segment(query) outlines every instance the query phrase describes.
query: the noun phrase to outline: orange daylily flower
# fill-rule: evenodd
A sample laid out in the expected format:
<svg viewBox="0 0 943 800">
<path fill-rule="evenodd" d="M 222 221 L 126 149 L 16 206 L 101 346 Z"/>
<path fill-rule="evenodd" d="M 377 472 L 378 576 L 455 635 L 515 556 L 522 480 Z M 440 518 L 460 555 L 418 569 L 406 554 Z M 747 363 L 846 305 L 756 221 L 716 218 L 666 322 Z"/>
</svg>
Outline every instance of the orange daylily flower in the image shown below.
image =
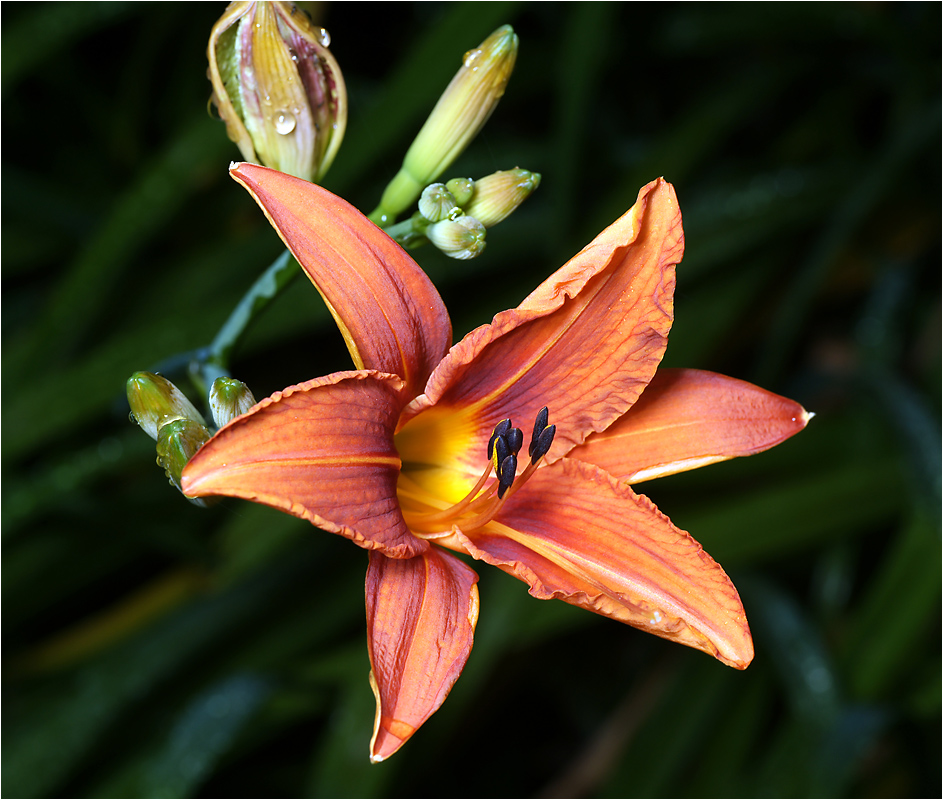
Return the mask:
<svg viewBox="0 0 943 800">
<path fill-rule="evenodd" d="M 348 345 L 356 369 L 317 378 L 276 393 L 224 427 L 196 455 L 183 472 L 182 487 L 189 496 L 226 495 L 268 504 L 346 537 L 369 551 L 366 587 L 368 641 L 377 711 L 370 753 L 375 762 L 392 755 L 442 703 L 470 654 L 479 606 L 476 573 L 449 550 L 492 564 L 524 581 L 537 598 L 556 598 L 707 652 L 728 665 L 744 669 L 754 657 L 751 635 L 737 591 L 721 567 L 630 484 L 773 447 L 804 427 L 810 416 L 796 403 L 738 380 L 696 370 L 659 369 L 673 315 L 674 271 L 684 252 L 681 216 L 673 187 L 659 178 L 641 189 L 636 204 L 515 308 L 499 314 L 451 348 L 451 326 L 445 307 L 429 279 L 406 253 L 351 205 L 318 186 L 260 166 L 237 163 L 230 172 L 252 194 L 324 298 Z M 504 419 L 534 425 L 532 458 L 522 447 L 525 436 Z"/>
</svg>

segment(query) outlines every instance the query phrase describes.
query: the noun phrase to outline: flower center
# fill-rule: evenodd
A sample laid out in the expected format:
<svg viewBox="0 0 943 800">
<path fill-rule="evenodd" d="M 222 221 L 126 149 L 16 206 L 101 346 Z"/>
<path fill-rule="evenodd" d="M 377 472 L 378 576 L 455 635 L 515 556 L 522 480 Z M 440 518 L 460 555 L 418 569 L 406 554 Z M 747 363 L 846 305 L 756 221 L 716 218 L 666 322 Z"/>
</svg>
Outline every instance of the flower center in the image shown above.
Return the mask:
<svg viewBox="0 0 943 800">
<path fill-rule="evenodd" d="M 556 425 L 548 425 L 549 410 L 545 407 L 537 414 L 527 455 L 531 459 L 521 474 L 517 474 L 519 454 L 523 445 L 524 435 L 520 428 L 513 427 L 510 419 L 504 419 L 495 427 L 487 446 L 488 462 L 482 474 L 472 489 L 460 500 L 449 507 L 438 510 L 409 513 L 407 519 L 410 529 L 419 536 L 450 532 L 454 525 L 467 534 L 479 529 L 492 520 L 504 504 L 528 480 L 550 448 L 555 434 Z M 434 504 L 431 497 L 417 498 L 430 505 Z"/>
</svg>

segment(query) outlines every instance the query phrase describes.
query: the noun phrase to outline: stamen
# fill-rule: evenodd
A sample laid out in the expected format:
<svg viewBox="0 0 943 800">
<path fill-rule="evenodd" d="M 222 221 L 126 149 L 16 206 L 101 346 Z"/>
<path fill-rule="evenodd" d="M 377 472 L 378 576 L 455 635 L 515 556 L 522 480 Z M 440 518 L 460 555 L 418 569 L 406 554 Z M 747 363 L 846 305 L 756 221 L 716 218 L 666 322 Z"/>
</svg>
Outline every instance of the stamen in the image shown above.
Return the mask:
<svg viewBox="0 0 943 800">
<path fill-rule="evenodd" d="M 545 406 L 539 411 L 535 420 L 531 442 L 528 454 L 533 460 L 534 450 L 537 442 L 544 429 L 546 429 L 549 419 L 549 408 Z"/>
<path fill-rule="evenodd" d="M 473 488 L 457 503 L 447 508 L 437 512 L 428 512 L 417 515 L 424 528 L 427 523 L 435 523 L 450 520 L 471 506 L 476 499 L 480 500 L 493 494 L 496 484 L 483 494 L 478 496 L 492 472 L 492 465 L 490 461 L 486 469 Z"/>
<path fill-rule="evenodd" d="M 507 490 L 509 489 L 515 479 L 517 467 L 517 460 L 516 455 L 510 454 L 502 461 L 499 474 L 499 480 L 497 493 L 498 498 L 502 498 Z"/>
<path fill-rule="evenodd" d="M 523 444 L 523 434 L 520 428 L 511 428 L 505 436 L 509 451 L 514 455 L 518 454 Z"/>
<path fill-rule="evenodd" d="M 408 513 L 408 523 L 415 533 L 429 533 L 446 532 L 454 525 L 466 533 L 479 529 L 492 520 L 507 500 L 528 480 L 551 447 L 555 432 L 555 425 L 548 425 L 549 413 L 545 406 L 537 415 L 529 450 L 530 462 L 521 474 L 517 475 L 518 455 L 523 445 L 523 432 L 518 428 L 513 428 L 510 419 L 504 419 L 496 425 L 488 443 L 488 460 L 485 470 L 472 489 L 454 505 L 439 511 Z M 484 488 L 493 471 L 497 480 Z"/>
<path fill-rule="evenodd" d="M 531 457 L 531 463 L 535 464 L 546 455 L 550 448 L 555 434 L 555 425 L 550 425 L 542 430 L 537 439 L 532 441 L 529 448 Z"/>
<path fill-rule="evenodd" d="M 499 473 L 501 465 L 506 458 L 511 454 L 506 440 L 503 436 L 499 436 L 494 443 L 494 451 L 492 461 L 492 466 L 494 467 L 496 474 Z"/>
<path fill-rule="evenodd" d="M 511 421 L 509 418 L 503 420 L 495 427 L 488 444 L 488 457 L 490 461 L 493 457 L 493 450 L 496 439 L 504 436 L 511 427 Z"/>
</svg>

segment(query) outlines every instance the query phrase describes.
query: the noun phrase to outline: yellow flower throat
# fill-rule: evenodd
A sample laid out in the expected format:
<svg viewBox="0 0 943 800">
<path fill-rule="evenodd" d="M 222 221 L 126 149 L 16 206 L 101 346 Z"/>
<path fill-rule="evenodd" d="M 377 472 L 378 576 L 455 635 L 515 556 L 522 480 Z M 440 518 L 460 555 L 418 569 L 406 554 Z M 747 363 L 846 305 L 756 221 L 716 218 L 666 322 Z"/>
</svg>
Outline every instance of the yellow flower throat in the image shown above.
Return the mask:
<svg viewBox="0 0 943 800">
<path fill-rule="evenodd" d="M 545 406 L 537 415 L 531 440 L 528 450 L 529 462 L 521 474 L 517 474 L 519 454 L 523 445 L 523 434 L 520 428 L 513 427 L 510 419 L 503 420 L 495 427 L 488 444 L 488 462 L 478 481 L 459 501 L 450 504 L 443 494 L 432 490 L 411 474 L 417 471 L 405 467 L 399 478 L 398 493 L 407 525 L 415 535 L 425 538 L 433 538 L 451 533 L 455 527 L 467 534 L 482 528 L 495 517 L 508 499 L 526 483 L 550 448 L 557 426 L 548 424 L 548 410 Z"/>
</svg>

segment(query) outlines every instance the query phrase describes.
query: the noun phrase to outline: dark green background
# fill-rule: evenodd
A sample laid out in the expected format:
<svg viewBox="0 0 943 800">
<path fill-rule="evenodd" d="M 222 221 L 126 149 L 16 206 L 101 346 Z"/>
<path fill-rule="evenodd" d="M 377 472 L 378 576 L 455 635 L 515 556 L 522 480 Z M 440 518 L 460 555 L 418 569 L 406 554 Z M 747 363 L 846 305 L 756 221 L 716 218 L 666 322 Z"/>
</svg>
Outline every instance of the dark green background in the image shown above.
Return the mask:
<svg viewBox="0 0 943 800">
<path fill-rule="evenodd" d="M 3 792 L 5 796 L 940 796 L 940 340 L 940 4 L 338 4 L 314 9 L 330 33 L 351 94 L 349 133 L 325 185 L 369 212 L 461 56 L 500 24 L 511 23 L 522 38 L 517 69 L 491 122 L 446 177 L 521 166 L 542 173 L 543 184 L 520 211 L 492 231 L 481 259 L 453 262 L 427 248 L 416 252 L 452 312 L 457 338 L 521 298 L 633 202 L 639 186 L 662 174 L 675 185 L 684 215 L 687 254 L 678 271 L 676 318 L 665 363 L 723 371 L 797 399 L 818 415 L 801 435 L 769 453 L 642 485 L 642 490 L 726 567 L 743 595 L 757 646 L 756 662 L 745 672 L 561 603 L 533 600 L 522 583 L 481 565 L 481 619 L 469 664 L 445 705 L 389 763 L 371 767 L 366 757 L 373 716 L 364 630 L 363 551 L 277 512 L 232 500 L 206 511 L 186 503 L 155 466 L 153 443 L 129 421 L 123 383 L 134 370 L 162 368 L 190 392 L 175 356 L 208 343 L 240 295 L 280 251 L 280 243 L 248 195 L 226 176 L 237 151 L 207 111 L 205 44 L 222 4 L 4 4 L 2 12 L 3 212 Z M 297 280 L 252 329 L 232 366 L 258 395 L 350 365 L 340 339 L 310 284 Z"/>
</svg>

